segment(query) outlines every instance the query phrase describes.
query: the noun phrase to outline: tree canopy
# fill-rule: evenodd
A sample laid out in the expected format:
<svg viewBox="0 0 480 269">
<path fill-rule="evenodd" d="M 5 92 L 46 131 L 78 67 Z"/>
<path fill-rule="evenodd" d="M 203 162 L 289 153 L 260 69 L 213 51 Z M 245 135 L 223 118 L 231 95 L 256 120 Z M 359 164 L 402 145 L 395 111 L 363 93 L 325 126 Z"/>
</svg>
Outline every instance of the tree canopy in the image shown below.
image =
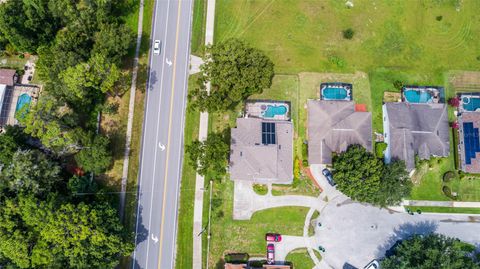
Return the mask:
<svg viewBox="0 0 480 269">
<path fill-rule="evenodd" d="M 55 162 L 51 161 L 41 152 L 37 150 L 19 150 L 15 152 L 9 165 L 4 166 L 0 171 L 0 189 L 18 193 L 43 194 L 45 195 L 52 190 L 54 185 L 61 180 L 60 173 L 60 167 Z"/>
<path fill-rule="evenodd" d="M 382 161 L 359 145 L 354 145 L 349 147 L 347 151 L 336 156 L 333 161 L 335 183 L 337 183 L 337 189 L 353 199 L 360 201 L 371 202 L 374 194 L 378 192 L 380 188 L 380 183 L 383 166 Z"/>
<path fill-rule="evenodd" d="M 133 249 L 133 244 L 124 242 L 125 233 L 118 219 L 116 210 L 107 204 L 99 203 L 94 205 L 65 203 L 61 205 L 57 204 L 55 199 L 50 199 L 43 201 L 31 196 L 20 195 L 17 199 L 8 199 L 2 202 L 0 208 L 0 255 L 18 268 L 114 268 L 118 263 L 118 255 L 128 255 Z"/>
<path fill-rule="evenodd" d="M 274 66 L 271 60 L 260 50 L 250 47 L 243 42 L 237 39 L 230 39 L 207 48 L 205 63 L 201 67 L 202 75 L 197 82 L 197 87 L 193 89 L 189 95 L 191 101 L 193 101 L 193 105 L 203 111 L 213 111 L 226 110 L 234 106 L 249 96 L 256 93 L 261 93 L 263 89 L 271 87 L 272 79 L 274 75 Z M 206 81 L 211 81 L 211 87 L 209 96 L 204 85 Z"/>
<path fill-rule="evenodd" d="M 337 185 L 337 189 L 353 199 L 362 202 L 366 202 L 378 205 L 382 207 L 399 204 L 404 197 L 408 196 L 412 188 L 412 184 L 405 169 L 405 165 L 403 161 L 394 160 L 391 164 L 384 164 L 382 159 L 376 157 L 373 153 L 369 152 L 360 145 L 352 145 L 344 152 L 335 156 L 333 160 L 334 178 Z"/>
<path fill-rule="evenodd" d="M 84 147 L 75 155 L 75 159 L 81 168 L 82 168 L 87 172 L 101 173 L 105 171 L 110 165 L 112 160 L 111 153 L 108 148 L 109 144 L 109 140 L 107 137 L 100 135 L 96 135 L 94 136 L 90 136 L 87 141 L 83 143 Z"/>
<path fill-rule="evenodd" d="M 192 142 L 192 144 L 186 146 L 186 151 L 189 157 L 190 163 L 197 171 L 201 175 L 208 175 L 220 177 L 225 175 L 229 150 L 229 145 L 225 141 L 223 134 L 214 133 L 210 133 L 205 141 L 202 142 L 197 140 Z"/>
<path fill-rule="evenodd" d="M 15 115 L 21 127 L 0 135 L 0 268 L 116 268 L 121 256 L 129 255 L 133 248 L 128 235 L 120 222 L 113 202 L 114 196 L 105 195 L 104 190 L 96 185 L 92 177 L 72 176 L 70 167 L 76 161 L 85 171 L 99 173 L 105 171 L 112 161 L 108 137 L 94 134 L 97 130 L 97 117 L 108 94 L 120 92 L 113 89 L 123 73 L 120 68 L 134 40 L 134 34 L 125 23 L 126 11 L 131 12 L 129 1 L 98 0 L 10 0 L 0 4 L 0 46 L 12 54 L 28 52 L 39 56 L 36 66 L 36 74 L 44 86 L 39 100 Z"/>
<path fill-rule="evenodd" d="M 402 241 L 393 251 L 393 255 L 384 259 L 381 263 L 381 268 L 386 269 L 401 269 L 405 268 L 418 269 L 434 269 L 438 268 L 461 269 L 467 268 L 471 269 L 476 268 L 480 268 L 479 262 L 474 260 L 475 246 L 469 244 L 456 239 L 437 234 L 431 234 L 426 236 L 416 235 L 409 239 Z"/>
</svg>

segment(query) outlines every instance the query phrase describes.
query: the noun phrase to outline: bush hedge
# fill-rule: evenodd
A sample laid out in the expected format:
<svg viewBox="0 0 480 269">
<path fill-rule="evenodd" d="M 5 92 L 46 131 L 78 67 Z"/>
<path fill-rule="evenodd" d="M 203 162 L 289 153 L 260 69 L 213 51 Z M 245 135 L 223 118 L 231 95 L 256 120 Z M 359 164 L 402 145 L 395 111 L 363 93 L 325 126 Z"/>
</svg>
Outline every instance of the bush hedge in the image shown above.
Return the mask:
<svg viewBox="0 0 480 269">
<path fill-rule="evenodd" d="M 452 171 L 448 171 L 444 173 L 443 178 L 443 182 L 449 182 L 456 177 L 456 174 Z"/>
<path fill-rule="evenodd" d="M 309 166 L 308 159 L 308 145 L 307 143 L 303 143 L 302 146 L 302 164 L 304 167 L 308 167 Z"/>
<path fill-rule="evenodd" d="M 378 158 L 383 158 L 384 154 L 383 152 L 386 150 L 387 146 L 387 144 L 383 142 L 378 142 L 376 143 L 375 144 L 375 153 Z"/>
<path fill-rule="evenodd" d="M 446 186 L 443 186 L 442 188 L 442 192 L 448 197 L 453 200 L 456 200 L 456 198 L 452 193 L 450 187 Z"/>
<path fill-rule="evenodd" d="M 253 188 L 255 192 L 256 193 L 260 195 L 266 195 L 268 193 L 268 189 L 267 185 L 261 184 L 253 184 Z"/>
</svg>

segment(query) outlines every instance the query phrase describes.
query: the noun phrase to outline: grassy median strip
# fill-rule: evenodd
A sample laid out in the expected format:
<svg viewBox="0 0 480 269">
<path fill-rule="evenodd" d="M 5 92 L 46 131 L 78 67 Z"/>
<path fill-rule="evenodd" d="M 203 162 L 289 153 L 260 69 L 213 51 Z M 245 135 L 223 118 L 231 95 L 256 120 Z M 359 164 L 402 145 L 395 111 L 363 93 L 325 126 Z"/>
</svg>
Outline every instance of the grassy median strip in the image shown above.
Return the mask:
<svg viewBox="0 0 480 269">
<path fill-rule="evenodd" d="M 480 214 L 480 208 L 470 208 L 450 207 L 405 207 L 408 208 L 413 212 L 417 212 L 417 210 L 421 210 L 421 212 L 436 213 L 451 213 L 472 214 Z"/>
</svg>

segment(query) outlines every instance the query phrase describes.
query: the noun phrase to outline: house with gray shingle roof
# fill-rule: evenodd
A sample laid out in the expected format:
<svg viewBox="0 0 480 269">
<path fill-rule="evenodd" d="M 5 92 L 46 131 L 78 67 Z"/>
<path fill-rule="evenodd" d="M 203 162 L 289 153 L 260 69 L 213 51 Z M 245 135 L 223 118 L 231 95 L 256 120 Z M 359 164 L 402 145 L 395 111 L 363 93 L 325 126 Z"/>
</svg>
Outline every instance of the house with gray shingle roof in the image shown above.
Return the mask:
<svg viewBox="0 0 480 269">
<path fill-rule="evenodd" d="M 355 111 L 355 104 L 351 101 L 337 101 L 315 100 L 309 100 L 307 104 L 308 106 L 308 159 L 310 164 L 332 164 L 332 152 L 340 153 L 344 151 L 351 145 L 358 144 L 366 148 L 369 152 L 372 150 L 372 129 L 371 112 L 363 112 Z"/>
<path fill-rule="evenodd" d="M 428 159 L 432 156 L 443 157 L 447 157 L 450 151 L 449 136 L 449 129 L 447 107 L 445 104 L 423 104 L 401 103 L 385 103 L 383 106 L 383 120 L 384 138 L 387 145 L 385 152 L 385 162 L 388 163 L 395 158 L 405 161 L 408 172 L 415 168 L 415 154 L 421 159 Z"/>
<path fill-rule="evenodd" d="M 293 182 L 293 125 L 291 121 L 277 120 L 270 120 L 259 118 L 237 118 L 236 122 L 237 127 L 231 129 L 230 163 L 229 168 L 230 176 L 232 180 L 242 180 L 260 183 L 266 183 L 289 184 Z"/>
</svg>

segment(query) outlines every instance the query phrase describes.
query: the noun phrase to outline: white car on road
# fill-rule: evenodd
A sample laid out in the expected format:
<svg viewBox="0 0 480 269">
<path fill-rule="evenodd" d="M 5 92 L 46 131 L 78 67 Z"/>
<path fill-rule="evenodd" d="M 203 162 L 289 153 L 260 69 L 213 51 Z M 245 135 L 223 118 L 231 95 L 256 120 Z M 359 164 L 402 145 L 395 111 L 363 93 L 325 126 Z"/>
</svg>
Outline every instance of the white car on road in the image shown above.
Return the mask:
<svg viewBox="0 0 480 269">
<path fill-rule="evenodd" d="M 159 55 L 161 50 L 161 44 L 160 40 L 155 40 L 154 42 L 153 51 L 155 55 Z"/>
</svg>

